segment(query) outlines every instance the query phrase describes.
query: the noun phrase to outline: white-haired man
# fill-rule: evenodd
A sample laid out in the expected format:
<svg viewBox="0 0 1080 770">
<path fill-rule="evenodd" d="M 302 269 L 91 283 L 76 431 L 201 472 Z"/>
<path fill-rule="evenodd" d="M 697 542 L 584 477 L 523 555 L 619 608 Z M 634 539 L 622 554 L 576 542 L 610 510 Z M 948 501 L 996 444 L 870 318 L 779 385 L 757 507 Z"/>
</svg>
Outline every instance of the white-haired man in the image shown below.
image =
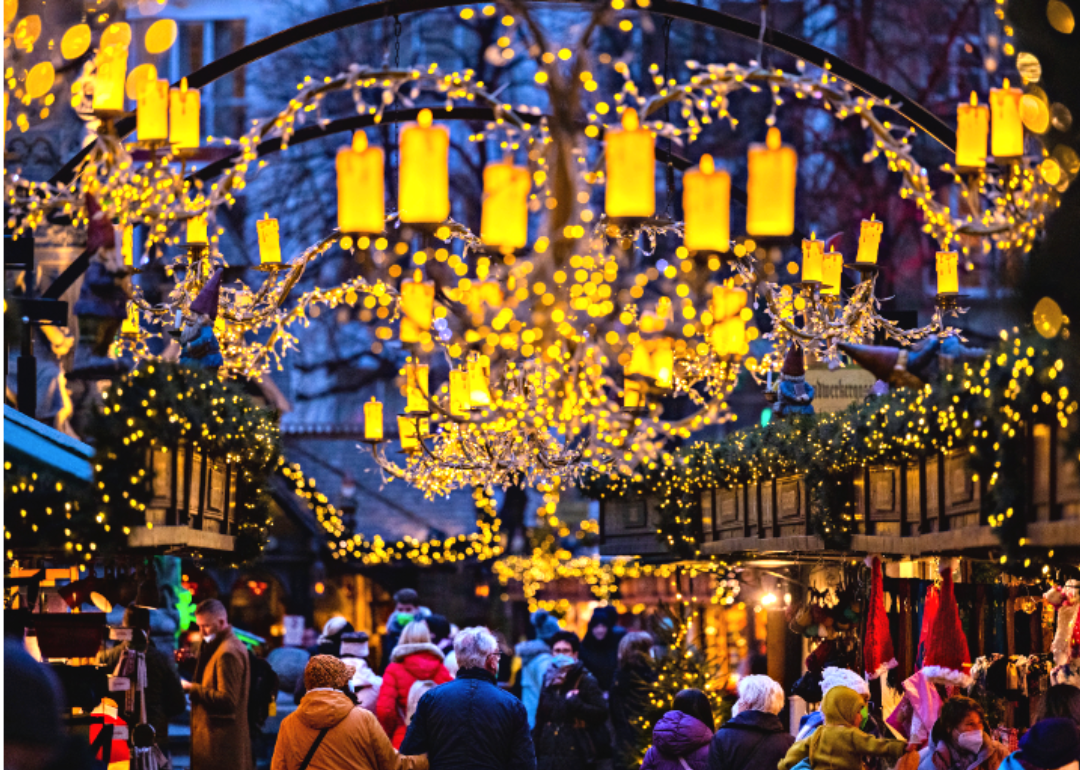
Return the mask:
<svg viewBox="0 0 1080 770">
<path fill-rule="evenodd" d="M 461 630 L 454 639 L 454 649 L 459 667 L 456 680 L 431 689 L 421 698 L 399 751 L 405 755 L 427 754 L 431 770 L 536 770 L 536 760 L 525 708 L 521 701 L 498 687 L 496 678 L 501 654 L 497 641 L 487 628 L 474 627 Z"/>
<path fill-rule="evenodd" d="M 716 731 L 710 746 L 708 764 L 709 770 L 774 770 L 794 742 L 777 715 L 783 708 L 785 700 L 783 688 L 768 676 L 752 675 L 741 678 L 738 684 L 738 700 L 733 709 L 733 716 Z"/>
</svg>

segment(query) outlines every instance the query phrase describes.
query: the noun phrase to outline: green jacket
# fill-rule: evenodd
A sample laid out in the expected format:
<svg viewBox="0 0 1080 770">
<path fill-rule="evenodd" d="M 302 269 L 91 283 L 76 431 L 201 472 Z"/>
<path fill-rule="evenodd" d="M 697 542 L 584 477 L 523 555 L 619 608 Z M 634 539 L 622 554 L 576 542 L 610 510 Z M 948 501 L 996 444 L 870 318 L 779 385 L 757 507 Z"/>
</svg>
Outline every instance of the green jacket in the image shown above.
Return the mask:
<svg viewBox="0 0 1080 770">
<path fill-rule="evenodd" d="M 826 695 L 822 705 L 825 723 L 810 737 L 794 744 L 779 765 L 777 770 L 789 770 L 800 761 L 809 757 L 812 770 L 861 770 L 863 756 L 885 756 L 893 764 L 905 754 L 907 744 L 903 741 L 874 738 L 858 728 L 865 703 L 860 695 L 849 688 L 836 686 L 830 689 Z"/>
</svg>

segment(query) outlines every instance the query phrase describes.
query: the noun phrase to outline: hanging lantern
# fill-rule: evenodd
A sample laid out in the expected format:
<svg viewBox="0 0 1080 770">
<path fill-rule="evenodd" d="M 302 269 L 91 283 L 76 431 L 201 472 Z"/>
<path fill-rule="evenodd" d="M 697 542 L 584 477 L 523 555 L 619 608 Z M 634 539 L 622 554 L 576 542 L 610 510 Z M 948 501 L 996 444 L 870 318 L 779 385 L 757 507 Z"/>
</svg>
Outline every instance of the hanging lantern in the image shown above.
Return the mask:
<svg viewBox="0 0 1080 770">
<path fill-rule="evenodd" d="M 646 406 L 646 384 L 642 381 L 633 379 L 628 376 L 624 376 L 624 408 L 628 410 L 643 410 Z"/>
<path fill-rule="evenodd" d="M 371 442 L 378 442 L 383 441 L 384 437 L 383 418 L 383 405 L 373 396 L 370 401 L 364 404 L 364 440 Z"/>
<path fill-rule="evenodd" d="M 263 220 L 257 220 L 257 232 L 260 257 L 261 264 L 279 264 L 281 260 L 281 253 L 279 235 L 279 221 L 275 218 L 270 218 L 267 211 Z"/>
<path fill-rule="evenodd" d="M 634 108 L 626 107 L 622 114 L 622 129 L 608 129 L 605 133 L 605 210 L 609 218 L 648 218 L 655 215 L 655 140 L 651 131 L 640 127 L 638 113 Z"/>
<path fill-rule="evenodd" d="M 199 90 L 188 90 L 187 78 L 183 78 L 179 89 L 171 89 L 170 94 L 169 121 L 169 140 L 174 150 L 181 151 L 198 148 L 201 144 L 200 115 L 201 98 Z"/>
<path fill-rule="evenodd" d="M 956 252 L 937 252 L 936 257 L 937 279 L 937 290 L 939 295 L 957 294 L 959 290 L 958 281 L 958 256 Z"/>
<path fill-rule="evenodd" d="M 94 79 L 94 91 L 92 109 L 96 114 L 106 117 L 114 117 L 124 112 L 125 102 L 125 86 L 127 71 L 128 45 L 119 43 L 102 46 L 96 58 L 97 69 Z"/>
<path fill-rule="evenodd" d="M 442 224 L 450 215 L 448 172 L 449 132 L 444 126 L 432 126 L 433 115 L 429 109 L 424 109 L 419 112 L 417 123 L 409 125 L 401 132 L 399 182 L 399 215 L 401 222 L 408 224 L 429 225 Z"/>
<path fill-rule="evenodd" d="M 1009 159 L 1021 157 L 1024 152 L 1024 134 L 1020 108 L 1023 91 L 1017 88 L 1010 88 L 1009 80 L 1005 78 L 1001 89 L 990 89 L 991 131 L 991 153 L 995 159 Z"/>
<path fill-rule="evenodd" d="M 857 264 L 877 264 L 879 246 L 883 231 L 883 222 L 878 221 L 873 214 L 871 220 L 862 220 L 861 224 L 859 244 L 856 260 Z"/>
<path fill-rule="evenodd" d="M 469 388 L 469 400 L 473 407 L 484 407 L 491 405 L 490 382 L 490 360 L 488 356 L 481 354 L 476 354 L 468 362 Z"/>
<path fill-rule="evenodd" d="M 802 247 L 803 259 L 801 269 L 801 281 L 808 283 L 815 282 L 819 283 L 823 281 L 824 253 L 825 242 L 817 240 L 813 233 L 811 239 L 802 241 Z"/>
<path fill-rule="evenodd" d="M 433 315 L 435 286 L 433 282 L 423 280 L 418 270 L 413 281 L 403 280 L 401 284 L 401 314 L 400 341 L 407 343 L 421 342 L 425 333 L 431 329 Z"/>
<path fill-rule="evenodd" d="M 127 316 L 122 320 L 121 331 L 121 335 L 132 336 L 137 335 L 140 330 L 139 308 L 135 302 L 129 302 L 127 308 Z"/>
<path fill-rule="evenodd" d="M 481 239 L 486 246 L 502 250 L 512 250 L 524 247 L 527 242 L 528 218 L 527 200 L 531 186 L 528 168 L 507 163 L 489 163 L 483 171 L 484 191 L 481 225 Z"/>
<path fill-rule="evenodd" d="M 428 421 L 426 417 L 415 417 L 408 415 L 397 415 L 399 434 L 403 452 L 413 452 L 421 450 L 420 440 L 428 431 Z"/>
<path fill-rule="evenodd" d="M 208 234 L 207 217 L 204 213 L 188 219 L 186 225 L 186 239 L 187 245 L 204 246 L 208 244 Z"/>
<path fill-rule="evenodd" d="M 969 104 L 959 104 L 957 108 L 956 157 L 956 166 L 961 169 L 985 168 L 987 141 L 989 126 L 989 111 L 987 107 L 978 103 L 976 93 L 972 91 Z"/>
<path fill-rule="evenodd" d="M 350 235 L 375 235 L 383 232 L 385 224 L 384 173 L 384 154 L 382 148 L 369 146 L 366 134 L 362 130 L 353 134 L 352 146 L 341 147 L 336 156 L 338 214 L 338 227 L 341 232 Z"/>
<path fill-rule="evenodd" d="M 406 377 L 406 414 L 426 414 L 430 412 L 428 397 L 429 392 L 429 366 L 418 362 L 410 358 L 407 362 L 405 371 Z"/>
<path fill-rule="evenodd" d="M 704 154 L 697 169 L 688 171 L 683 175 L 684 235 L 684 246 L 692 252 L 727 252 L 730 247 L 730 175 L 724 171 L 716 171 L 712 155 Z"/>
<path fill-rule="evenodd" d="M 842 253 L 834 251 L 829 251 L 823 255 L 822 270 L 822 285 L 820 291 L 823 296 L 839 296 L 840 292 L 844 264 Z"/>
<path fill-rule="evenodd" d="M 449 410 L 452 417 L 466 418 L 471 408 L 469 374 L 468 370 L 458 369 L 452 369 L 449 374 Z"/>
<path fill-rule="evenodd" d="M 168 108 L 169 104 L 169 82 L 164 79 L 152 79 L 140 83 L 137 95 L 137 136 L 140 143 L 154 143 L 165 142 L 169 136 Z"/>
<path fill-rule="evenodd" d="M 747 230 L 749 235 L 761 237 L 790 235 L 794 230 L 794 218 L 797 160 L 796 152 L 792 147 L 781 144 L 781 136 L 778 128 L 770 127 L 765 144 L 752 144 L 748 151 Z"/>
</svg>

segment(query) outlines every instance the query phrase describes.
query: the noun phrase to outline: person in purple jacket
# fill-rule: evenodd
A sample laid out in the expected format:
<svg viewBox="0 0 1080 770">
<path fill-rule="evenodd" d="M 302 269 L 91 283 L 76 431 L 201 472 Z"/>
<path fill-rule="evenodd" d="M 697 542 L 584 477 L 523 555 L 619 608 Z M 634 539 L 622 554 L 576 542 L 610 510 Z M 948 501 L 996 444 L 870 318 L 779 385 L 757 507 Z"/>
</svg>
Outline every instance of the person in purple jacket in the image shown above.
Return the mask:
<svg viewBox="0 0 1080 770">
<path fill-rule="evenodd" d="M 653 731 L 653 744 L 645 755 L 641 770 L 707 770 L 710 744 L 715 730 L 715 725 L 710 703 L 705 693 L 696 689 L 687 689 L 679 692 L 673 700 L 673 710 L 666 713 L 656 724 Z"/>
</svg>

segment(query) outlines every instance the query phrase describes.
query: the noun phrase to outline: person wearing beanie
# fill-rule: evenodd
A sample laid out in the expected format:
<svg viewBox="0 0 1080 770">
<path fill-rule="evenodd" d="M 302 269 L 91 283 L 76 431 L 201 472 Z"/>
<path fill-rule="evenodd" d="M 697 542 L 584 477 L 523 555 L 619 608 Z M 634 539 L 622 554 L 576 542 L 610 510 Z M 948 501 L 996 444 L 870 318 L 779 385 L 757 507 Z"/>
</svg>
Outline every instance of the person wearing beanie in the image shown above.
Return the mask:
<svg viewBox="0 0 1080 770">
<path fill-rule="evenodd" d="M 125 609 L 121 627 L 134 630 L 132 641 L 123 641 L 101 655 L 101 663 L 111 674 L 128 649 L 145 652 L 147 680 L 145 690 L 147 723 L 155 730 L 155 743 L 168 756 L 168 725 L 170 718 L 184 713 L 187 709 L 187 702 L 173 656 L 157 647 L 150 638 L 151 617 L 149 608 L 132 604 Z M 141 707 L 136 696 L 133 711 L 122 714 L 129 727 L 134 727 L 139 721 Z"/>
<path fill-rule="evenodd" d="M 535 727 L 536 713 L 543 684 L 543 677 L 552 658 L 550 639 L 561 630 L 557 619 L 545 610 L 540 609 L 533 612 L 530 619 L 537 638 L 517 644 L 515 651 L 521 662 L 521 700 L 525 706 L 530 729 Z"/>
<path fill-rule="evenodd" d="M 353 633 L 354 629 L 348 619 L 341 615 L 335 615 L 324 624 L 322 632 L 317 639 L 316 645 L 308 650 L 311 655 L 329 655 L 340 658 L 342 639 L 345 634 Z M 302 676 L 297 682 L 293 694 L 295 703 L 300 703 L 306 692 L 306 686 Z"/>
<path fill-rule="evenodd" d="M 1080 730 L 1070 718 L 1047 718 L 1035 723 L 1020 740 L 1018 750 L 1007 757 L 1001 766 L 1001 770 L 1077 770 L 1080 762 Z"/>
<path fill-rule="evenodd" d="M 355 672 L 350 681 L 352 691 L 356 698 L 357 705 L 373 713 L 375 712 L 378 695 L 383 679 L 374 673 L 367 662 L 370 653 L 369 644 L 369 635 L 365 632 L 342 633 L 339 658 L 348 665 L 355 667 Z"/>
<path fill-rule="evenodd" d="M 825 722 L 810 738 L 796 742 L 779 763 L 778 770 L 789 770 L 809 757 L 811 770 L 862 770 L 864 756 L 885 757 L 890 764 L 894 764 L 910 750 L 915 750 L 903 741 L 878 739 L 859 729 L 867 717 L 867 703 L 861 695 L 848 687 L 834 685 L 825 696 L 822 705 Z"/>
<path fill-rule="evenodd" d="M 588 629 L 581 643 L 581 659 L 588 671 L 594 675 L 605 693 L 610 691 L 613 683 L 615 672 L 618 666 L 618 645 L 627 631 L 618 624 L 618 613 L 613 606 L 597 607 L 589 620 Z"/>
<path fill-rule="evenodd" d="M 961 696 L 954 696 L 943 703 L 938 720 L 933 726 L 929 743 L 920 753 L 919 770 L 997 770 L 1008 755 L 1008 751 L 1003 745 L 992 739 L 986 731 L 984 714 L 981 706 L 973 699 Z"/>
<path fill-rule="evenodd" d="M 869 686 L 865 679 L 849 669 L 837 667 L 825 667 L 822 673 L 821 690 L 823 699 L 829 690 L 837 686 L 847 687 L 858 693 L 868 703 L 870 696 Z M 818 710 L 803 717 L 796 740 L 803 740 L 810 737 L 824 722 L 824 715 L 822 711 Z M 868 720 L 863 724 L 863 729 L 877 737 L 881 737 L 873 720 Z"/>
<path fill-rule="evenodd" d="M 271 770 L 298 770 L 310 755 L 307 770 L 428 770 L 427 756 L 403 756 L 398 753 L 372 713 L 356 705 L 345 691 L 356 672 L 355 667 L 332 655 L 315 655 L 307 664 L 304 675 L 307 694 L 294 712 L 285 717 L 281 724 L 271 764 Z"/>
</svg>

